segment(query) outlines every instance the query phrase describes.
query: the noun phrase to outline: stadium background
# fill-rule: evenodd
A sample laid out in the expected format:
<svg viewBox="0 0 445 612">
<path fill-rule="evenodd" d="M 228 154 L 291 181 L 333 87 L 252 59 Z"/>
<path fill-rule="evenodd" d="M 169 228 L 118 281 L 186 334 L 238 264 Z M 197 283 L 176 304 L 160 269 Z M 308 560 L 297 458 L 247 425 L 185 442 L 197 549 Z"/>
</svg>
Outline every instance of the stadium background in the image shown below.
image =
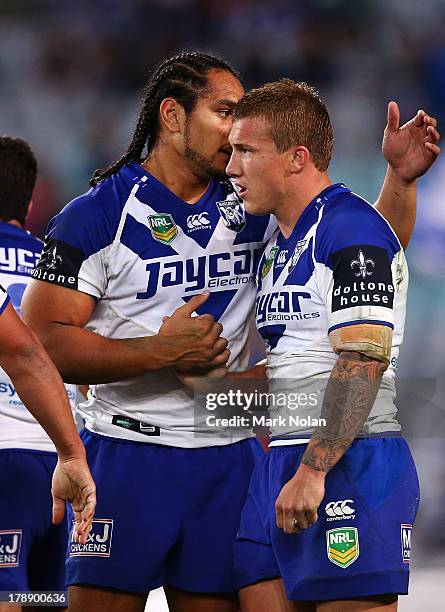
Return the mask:
<svg viewBox="0 0 445 612">
<path fill-rule="evenodd" d="M 247 88 L 285 75 L 317 85 L 332 115 L 335 138 L 335 153 L 330 174 L 373 201 L 377 195 L 386 167 L 379 150 L 388 100 L 398 101 L 404 122 L 422 107 L 439 119 L 441 131 L 445 134 L 445 0 L 273 0 L 92 0 L 3 0 L 0 6 L 0 133 L 27 138 L 37 155 L 40 173 L 29 229 L 42 237 L 48 219 L 74 196 L 88 189 L 87 180 L 93 169 L 106 165 L 125 149 L 133 129 L 140 92 L 147 70 L 157 61 L 182 49 L 204 49 L 219 52 L 242 72 Z M 422 490 L 422 502 L 414 537 L 413 596 L 399 607 L 403 612 L 445 599 L 445 588 L 438 578 L 445 567 L 445 408 L 441 400 L 445 386 L 445 332 L 443 322 L 445 299 L 445 208 L 442 202 L 445 189 L 445 156 L 420 184 L 417 229 L 407 252 L 411 274 L 406 338 L 401 356 L 399 405 L 418 467 Z M 156 598 L 150 609 L 155 612 L 165 609 Z"/>
</svg>

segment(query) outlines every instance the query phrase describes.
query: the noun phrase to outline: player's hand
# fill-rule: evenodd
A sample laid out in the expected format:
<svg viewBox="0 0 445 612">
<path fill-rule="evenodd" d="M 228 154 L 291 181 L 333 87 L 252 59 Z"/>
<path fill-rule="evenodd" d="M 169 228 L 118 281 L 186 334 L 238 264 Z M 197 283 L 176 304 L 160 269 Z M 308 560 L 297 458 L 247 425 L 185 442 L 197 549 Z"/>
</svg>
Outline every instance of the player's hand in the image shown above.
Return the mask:
<svg viewBox="0 0 445 612">
<path fill-rule="evenodd" d="M 85 545 L 92 525 L 96 504 L 96 488 L 85 458 L 78 458 L 63 460 L 59 459 L 53 475 L 52 484 L 53 508 L 53 523 L 57 524 L 62 521 L 65 513 L 65 501 L 70 502 L 73 509 L 75 521 L 75 541 Z"/>
<path fill-rule="evenodd" d="M 387 122 L 382 143 L 382 151 L 386 160 L 401 179 L 410 182 L 425 174 L 439 155 L 440 151 L 438 144 L 440 137 L 437 127 L 437 120 L 422 110 L 418 111 L 415 117 L 400 127 L 400 113 L 398 105 L 392 100 L 388 106 Z"/>
<path fill-rule="evenodd" d="M 214 391 L 214 383 L 220 381 L 225 378 L 228 372 L 227 367 L 220 367 L 212 370 L 203 375 L 198 376 L 194 376 L 181 371 L 176 372 L 178 377 L 184 385 L 195 393 L 204 394 Z"/>
<path fill-rule="evenodd" d="M 194 374 L 201 374 L 213 369 L 224 368 L 230 356 L 230 352 L 227 348 L 229 342 L 221 336 L 223 326 L 214 320 L 213 316 L 209 314 L 197 316 L 191 316 L 208 298 L 209 292 L 194 296 L 184 305 L 176 309 L 170 317 L 164 317 L 162 325 L 158 332 L 158 336 L 161 342 L 161 350 L 168 351 L 172 366 L 179 372 Z"/>
<path fill-rule="evenodd" d="M 303 530 L 314 524 L 318 518 L 317 511 L 325 493 L 325 473 L 314 470 L 304 465 L 300 465 L 294 477 L 283 486 L 275 504 L 277 527 L 282 529 L 287 534 L 298 534 Z"/>
</svg>

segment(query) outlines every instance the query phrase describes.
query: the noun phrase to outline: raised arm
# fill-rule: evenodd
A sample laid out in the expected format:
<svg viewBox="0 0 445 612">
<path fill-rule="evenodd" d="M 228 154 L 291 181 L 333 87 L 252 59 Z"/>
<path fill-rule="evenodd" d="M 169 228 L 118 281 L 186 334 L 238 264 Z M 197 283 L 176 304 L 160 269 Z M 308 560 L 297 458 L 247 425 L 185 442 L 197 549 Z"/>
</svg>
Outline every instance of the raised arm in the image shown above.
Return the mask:
<svg viewBox="0 0 445 612">
<path fill-rule="evenodd" d="M 23 323 L 9 303 L 0 316 L 0 365 L 10 377 L 23 403 L 39 422 L 52 440 L 56 447 L 59 460 L 53 478 L 53 520 L 56 524 L 62 520 L 65 510 L 65 500 L 71 502 L 75 515 L 77 536 L 81 543 L 85 543 L 91 526 L 95 507 L 95 486 L 87 465 L 84 448 L 78 434 L 73 418 L 66 391 L 58 372 L 40 343 L 34 335 Z"/>
<path fill-rule="evenodd" d="M 416 180 L 427 172 L 441 151 L 438 145 L 440 135 L 436 128 L 438 121 L 420 109 L 415 117 L 400 127 L 400 112 L 396 103 L 392 101 L 388 106 L 387 124 L 384 133 L 382 145 L 382 152 L 388 163 L 387 173 L 379 196 L 375 204 L 380 213 L 387 219 L 397 235 L 403 247 L 407 247 L 414 228 L 416 215 Z"/>
</svg>

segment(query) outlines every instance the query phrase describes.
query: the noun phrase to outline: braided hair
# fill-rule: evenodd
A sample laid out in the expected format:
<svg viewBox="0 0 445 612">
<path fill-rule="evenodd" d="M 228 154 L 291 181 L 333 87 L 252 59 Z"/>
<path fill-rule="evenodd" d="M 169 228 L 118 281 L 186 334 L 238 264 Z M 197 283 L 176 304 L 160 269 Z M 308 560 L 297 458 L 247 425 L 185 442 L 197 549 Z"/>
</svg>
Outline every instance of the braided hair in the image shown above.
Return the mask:
<svg viewBox="0 0 445 612">
<path fill-rule="evenodd" d="M 164 60 L 155 67 L 144 89 L 140 113 L 132 140 L 123 156 L 108 168 L 101 170 L 96 170 L 90 180 L 90 185 L 95 186 L 99 182 L 117 172 L 126 164 L 132 161 L 139 163 L 143 161 L 143 152 L 146 146 L 149 155 L 157 141 L 159 130 L 159 107 L 162 100 L 171 96 L 184 108 L 186 114 L 190 114 L 194 107 L 200 94 L 204 92 L 208 84 L 207 75 L 210 70 L 223 70 L 231 72 L 236 78 L 240 78 L 238 73 L 225 61 L 212 55 L 201 52 L 183 52 L 170 58 Z"/>
</svg>

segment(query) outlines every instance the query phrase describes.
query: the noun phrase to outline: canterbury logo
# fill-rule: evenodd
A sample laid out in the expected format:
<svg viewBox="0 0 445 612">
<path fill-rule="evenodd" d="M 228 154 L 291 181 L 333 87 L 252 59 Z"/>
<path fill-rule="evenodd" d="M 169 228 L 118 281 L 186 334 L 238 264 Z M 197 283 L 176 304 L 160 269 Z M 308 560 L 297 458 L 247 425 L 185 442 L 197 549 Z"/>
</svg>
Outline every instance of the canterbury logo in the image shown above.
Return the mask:
<svg viewBox="0 0 445 612">
<path fill-rule="evenodd" d="M 210 225 L 210 221 L 207 216 L 208 213 L 204 212 L 203 213 L 187 216 L 187 227 L 190 229 L 204 228 Z"/>
<path fill-rule="evenodd" d="M 349 505 L 354 503 L 354 501 L 350 499 L 347 499 L 328 503 L 325 507 L 325 511 L 328 517 L 331 517 L 331 519 L 348 518 L 352 518 L 356 510 Z"/>
<path fill-rule="evenodd" d="M 288 254 L 288 250 L 281 250 L 277 258 L 276 263 L 279 265 L 284 265 L 286 261 L 286 258 Z"/>
</svg>

